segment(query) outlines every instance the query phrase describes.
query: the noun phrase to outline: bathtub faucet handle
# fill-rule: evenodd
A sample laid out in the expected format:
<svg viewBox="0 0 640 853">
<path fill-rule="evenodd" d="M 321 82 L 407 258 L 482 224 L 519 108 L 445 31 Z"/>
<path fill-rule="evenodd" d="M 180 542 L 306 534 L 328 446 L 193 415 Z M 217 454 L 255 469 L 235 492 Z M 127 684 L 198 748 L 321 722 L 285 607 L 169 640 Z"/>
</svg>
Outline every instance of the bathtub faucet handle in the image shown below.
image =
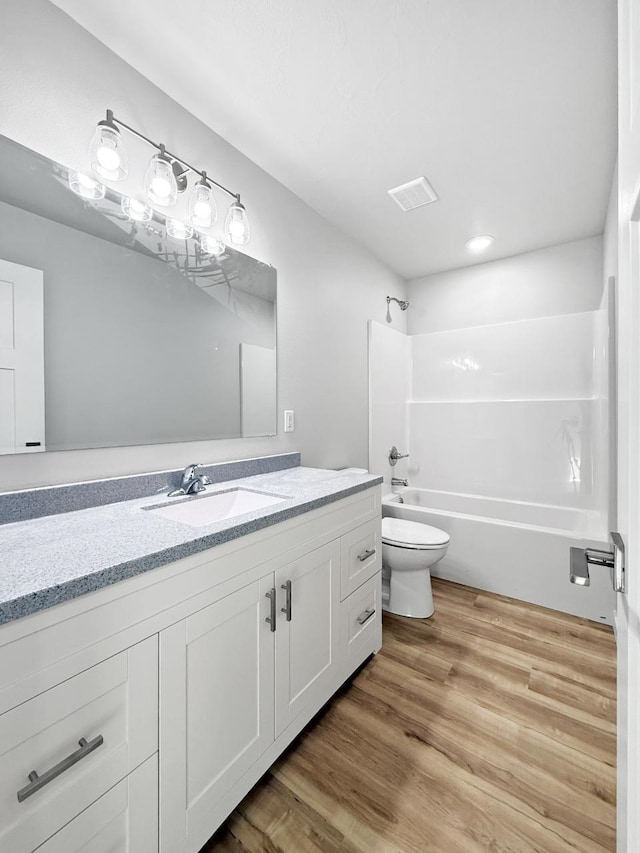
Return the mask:
<svg viewBox="0 0 640 853">
<path fill-rule="evenodd" d="M 399 459 L 408 458 L 410 454 L 401 454 L 398 450 L 396 446 L 392 446 L 390 450 L 388 455 L 389 463 L 393 468 Z"/>
<path fill-rule="evenodd" d="M 394 486 L 402 486 L 406 487 L 410 484 L 408 484 L 408 479 L 407 479 L 392 477 L 391 481 L 391 485 Z"/>
</svg>

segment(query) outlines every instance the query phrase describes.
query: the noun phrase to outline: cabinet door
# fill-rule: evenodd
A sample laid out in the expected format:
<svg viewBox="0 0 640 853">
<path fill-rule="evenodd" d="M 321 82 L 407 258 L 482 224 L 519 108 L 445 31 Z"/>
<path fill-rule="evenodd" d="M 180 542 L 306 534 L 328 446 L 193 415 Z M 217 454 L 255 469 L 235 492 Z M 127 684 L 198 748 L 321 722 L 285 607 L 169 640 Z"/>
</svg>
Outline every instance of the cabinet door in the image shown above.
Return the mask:
<svg viewBox="0 0 640 853">
<path fill-rule="evenodd" d="M 158 853 L 158 780 L 157 755 L 154 755 L 75 818 L 38 849 L 38 853 L 116 853 Z"/>
<path fill-rule="evenodd" d="M 163 631 L 160 636 L 160 849 L 165 853 L 197 850 L 216 827 L 209 827 L 210 812 L 274 740 L 274 652 L 273 633 L 265 620 L 271 611 L 267 594 L 273 586 L 273 574 L 242 588 Z"/>
<path fill-rule="evenodd" d="M 276 737 L 282 733 L 298 714 L 312 707 L 319 709 L 337 686 L 339 663 L 340 544 L 335 541 L 312 552 L 276 571 L 276 588 L 278 599 L 278 618 L 276 634 Z"/>
</svg>

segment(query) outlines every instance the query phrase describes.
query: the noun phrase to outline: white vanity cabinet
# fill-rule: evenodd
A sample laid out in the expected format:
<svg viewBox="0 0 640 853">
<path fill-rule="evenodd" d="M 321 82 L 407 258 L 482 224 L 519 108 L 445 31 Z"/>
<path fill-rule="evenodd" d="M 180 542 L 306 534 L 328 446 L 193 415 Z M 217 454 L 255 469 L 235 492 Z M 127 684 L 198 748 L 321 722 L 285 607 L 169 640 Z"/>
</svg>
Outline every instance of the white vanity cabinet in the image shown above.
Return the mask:
<svg viewBox="0 0 640 853">
<path fill-rule="evenodd" d="M 256 780 L 248 774 L 273 743 L 302 715 L 306 721 L 326 702 L 341 681 L 340 648 L 340 545 L 336 539 L 256 579 L 161 632 L 160 639 L 160 813 L 160 848 L 163 853 L 198 850 L 225 817 L 226 797 L 238 784 L 248 790 Z"/>
<path fill-rule="evenodd" d="M 349 675 L 381 645 L 380 487 L 372 487 L 314 510 L 0 627 L 0 853 L 113 853 L 197 853 L 232 810 Z M 48 784 L 38 787 L 37 780 L 53 768 L 58 770 Z M 39 789 L 20 801 L 17 792 L 33 783 Z"/>
</svg>

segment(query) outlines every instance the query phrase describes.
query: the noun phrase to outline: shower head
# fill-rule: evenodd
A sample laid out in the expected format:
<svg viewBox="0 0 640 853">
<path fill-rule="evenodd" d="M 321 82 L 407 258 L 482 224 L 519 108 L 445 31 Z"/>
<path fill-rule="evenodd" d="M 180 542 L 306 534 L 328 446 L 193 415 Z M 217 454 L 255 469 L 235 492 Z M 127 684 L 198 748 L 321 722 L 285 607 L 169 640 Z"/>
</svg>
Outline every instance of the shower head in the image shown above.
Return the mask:
<svg viewBox="0 0 640 853">
<path fill-rule="evenodd" d="M 390 311 L 390 304 L 392 301 L 397 303 L 402 311 L 406 311 L 409 306 L 409 301 L 402 300 L 392 297 L 386 296 L 387 306 L 387 311 L 386 320 L 388 324 L 392 322 Z"/>
</svg>

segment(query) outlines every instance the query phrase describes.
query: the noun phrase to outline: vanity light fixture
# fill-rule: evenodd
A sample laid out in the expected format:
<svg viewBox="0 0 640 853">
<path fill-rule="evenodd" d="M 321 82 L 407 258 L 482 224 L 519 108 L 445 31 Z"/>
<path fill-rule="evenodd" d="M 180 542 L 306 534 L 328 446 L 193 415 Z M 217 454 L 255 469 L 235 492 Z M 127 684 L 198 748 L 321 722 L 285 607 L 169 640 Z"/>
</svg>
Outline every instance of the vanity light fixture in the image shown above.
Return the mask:
<svg viewBox="0 0 640 853">
<path fill-rule="evenodd" d="M 144 175 L 144 189 L 151 202 L 160 207 L 169 207 L 176 203 L 179 193 L 186 192 L 190 172 L 199 178 L 194 186 L 189 202 L 189 222 L 199 230 L 207 229 L 216 221 L 217 211 L 213 191 L 214 187 L 232 197 L 233 201 L 226 216 L 225 233 L 227 241 L 239 245 L 248 244 L 250 237 L 250 228 L 246 210 L 240 199 L 240 195 L 209 177 L 206 171 L 197 169 L 181 158 L 167 150 L 163 144 L 155 142 L 114 116 L 113 110 L 106 110 L 106 119 L 98 123 L 90 144 L 89 152 L 92 169 L 103 179 L 111 181 L 123 180 L 128 174 L 128 158 L 122 139 L 122 130 L 127 131 L 156 150 Z M 183 229 L 188 229 L 182 222 Z"/>
<path fill-rule="evenodd" d="M 226 249 L 224 241 L 210 235 L 200 234 L 200 247 L 202 254 L 209 255 L 216 257 L 220 257 Z"/>
<path fill-rule="evenodd" d="M 466 243 L 466 247 L 473 252 L 481 252 L 487 249 L 495 242 L 495 238 L 491 235 L 481 235 L 469 239 Z"/>
<path fill-rule="evenodd" d="M 169 236 L 176 239 L 188 239 L 192 237 L 194 233 L 194 229 L 190 226 L 176 219 L 168 218 L 166 221 L 166 229 Z"/>
<path fill-rule="evenodd" d="M 214 224 L 217 218 L 217 209 L 211 186 L 207 179 L 205 170 L 201 178 L 196 184 L 191 194 L 189 205 L 189 214 L 191 224 L 197 229 L 206 229 L 210 227 Z"/>
<path fill-rule="evenodd" d="M 153 213 L 152 208 L 137 199 L 126 196 L 122 196 L 121 203 L 121 208 L 124 214 L 131 220 L 145 222 L 151 220 Z"/>
<path fill-rule="evenodd" d="M 159 206 L 164 207 L 172 206 L 176 202 L 178 193 L 178 185 L 171 161 L 167 156 L 162 144 L 158 154 L 153 156 L 146 171 L 144 178 L 144 188 L 147 195 L 152 202 Z"/>
<path fill-rule="evenodd" d="M 81 172 L 74 170 L 70 170 L 68 176 L 69 185 L 73 192 L 86 199 L 93 200 L 99 200 L 105 198 L 106 187 L 101 183 Z"/>
<path fill-rule="evenodd" d="M 250 228 L 244 205 L 240 201 L 240 196 L 238 195 L 235 202 L 230 205 L 225 222 L 225 235 L 227 240 L 232 243 L 239 245 L 248 243 L 250 238 Z"/>
<path fill-rule="evenodd" d="M 128 159 L 125 147 L 122 141 L 120 130 L 113 120 L 113 111 L 107 110 L 106 119 L 97 124 L 89 146 L 89 157 L 92 170 L 101 178 L 112 181 L 120 181 L 127 177 L 128 171 Z"/>
</svg>

